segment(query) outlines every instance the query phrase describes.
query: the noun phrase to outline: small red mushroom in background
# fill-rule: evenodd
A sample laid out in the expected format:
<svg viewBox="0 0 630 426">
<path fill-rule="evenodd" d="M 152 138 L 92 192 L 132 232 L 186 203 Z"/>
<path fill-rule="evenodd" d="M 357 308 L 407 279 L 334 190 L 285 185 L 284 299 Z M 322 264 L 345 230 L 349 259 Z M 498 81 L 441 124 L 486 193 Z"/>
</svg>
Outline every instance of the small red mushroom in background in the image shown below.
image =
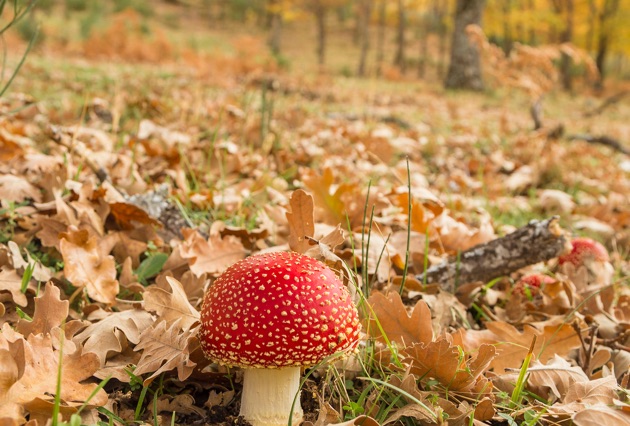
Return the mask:
<svg viewBox="0 0 630 426">
<path fill-rule="evenodd" d="M 514 286 L 511 293 L 527 297 L 534 297 L 538 295 L 542 286 L 545 284 L 549 284 L 555 282 L 556 280 L 549 276 L 536 273 L 523 276 Z"/>
<path fill-rule="evenodd" d="M 357 310 L 348 291 L 333 271 L 316 259 L 293 252 L 275 252 L 248 257 L 232 265 L 214 282 L 205 295 L 201 312 L 201 323 L 199 338 L 203 352 L 208 358 L 221 364 L 244 368 L 244 376 L 240 415 L 254 426 L 288 426 L 290 417 L 292 426 L 302 422 L 303 413 L 300 403 L 300 389 L 301 366 L 316 365 L 329 356 L 345 354 L 358 346 L 360 327 Z"/>
<path fill-rule="evenodd" d="M 593 261 L 607 262 L 610 260 L 609 255 L 605 247 L 600 243 L 587 237 L 578 237 L 571 241 L 572 248 L 571 252 L 563 255 L 558 258 L 559 265 L 562 265 L 566 263 L 570 263 L 577 267 L 584 265 L 586 262 Z"/>
<path fill-rule="evenodd" d="M 563 255 L 558 258 L 559 271 L 565 274 L 573 281 L 581 274 L 587 273 L 587 283 L 609 284 L 614 271 L 609 255 L 605 247 L 600 243 L 592 239 L 585 237 L 579 237 L 571 240 L 572 250 L 568 253 Z M 586 271 L 581 271 L 583 267 Z"/>
</svg>

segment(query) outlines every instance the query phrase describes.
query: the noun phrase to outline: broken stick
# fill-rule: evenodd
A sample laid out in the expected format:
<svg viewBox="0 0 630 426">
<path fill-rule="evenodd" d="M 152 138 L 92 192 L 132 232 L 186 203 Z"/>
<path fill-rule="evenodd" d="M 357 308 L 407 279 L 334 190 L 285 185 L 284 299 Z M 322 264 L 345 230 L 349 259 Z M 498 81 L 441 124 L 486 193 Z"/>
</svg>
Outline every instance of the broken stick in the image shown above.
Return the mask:
<svg viewBox="0 0 630 426">
<path fill-rule="evenodd" d="M 630 149 L 627 148 L 618 141 L 610 137 L 606 136 L 594 136 L 586 134 L 580 134 L 578 135 L 574 135 L 568 136 L 568 140 L 582 140 L 589 143 L 595 144 L 599 144 L 610 147 L 614 150 L 630 156 Z"/>
<path fill-rule="evenodd" d="M 419 281 L 429 283 L 439 283 L 442 289 L 453 293 L 458 285 L 478 281 L 487 282 L 497 277 L 506 276 L 519 269 L 529 265 L 555 258 L 565 251 L 567 243 L 565 232 L 558 224 L 558 217 L 554 216 L 543 221 L 533 220 L 526 225 L 503 237 L 473 247 L 463 252 L 456 258 L 449 259 L 442 263 L 431 267 L 425 273 L 415 276 Z"/>
</svg>

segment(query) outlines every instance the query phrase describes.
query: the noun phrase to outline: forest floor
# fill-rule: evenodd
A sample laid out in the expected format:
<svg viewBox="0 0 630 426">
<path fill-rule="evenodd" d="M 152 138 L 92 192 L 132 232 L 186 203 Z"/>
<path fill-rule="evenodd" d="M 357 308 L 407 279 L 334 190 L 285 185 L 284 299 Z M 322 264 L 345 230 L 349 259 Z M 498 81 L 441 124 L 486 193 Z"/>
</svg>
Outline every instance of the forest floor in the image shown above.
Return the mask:
<svg viewBox="0 0 630 426">
<path fill-rule="evenodd" d="M 570 135 L 606 136 L 630 146 L 629 98 L 597 109 L 624 86 L 613 82 L 604 94 L 548 92 L 543 102 L 543 127 L 534 131 L 529 96 L 516 89 L 491 85 L 485 94 L 446 92 L 437 84 L 397 76 L 396 81 L 277 69 L 256 38 L 239 38 L 225 55 L 178 50 L 161 37 L 144 38 L 139 29 L 126 27 L 123 38 L 115 21 L 110 32 L 81 44 L 49 44 L 33 52 L 0 105 L 0 324 L 2 418 L 21 425 L 25 419 L 44 424 L 58 408 L 65 422 L 80 414 L 83 424 L 145 422 L 155 424 L 245 424 L 238 416 L 241 374 L 204 359 L 197 336 L 203 292 L 233 262 L 261 251 L 306 249 L 291 241 L 297 225 L 285 212 L 296 211 L 313 224 L 312 238 L 324 241 L 316 255 L 343 272 L 356 292 L 364 329 L 358 351 L 344 361 L 311 369 L 301 397 L 307 420 L 315 424 L 461 424 L 630 424 L 628 393 L 630 362 L 630 256 L 630 156 L 610 146 L 588 142 Z M 567 239 L 581 235 L 604 243 L 609 257 L 571 268 L 553 258 L 486 282 L 459 283 L 454 293 L 415 277 L 428 267 L 507 234 L 530 222 L 555 216 Z M 541 272 L 551 278 L 541 287 L 522 287 L 521 276 Z M 518 378 L 524 362 L 528 378 Z"/>
</svg>

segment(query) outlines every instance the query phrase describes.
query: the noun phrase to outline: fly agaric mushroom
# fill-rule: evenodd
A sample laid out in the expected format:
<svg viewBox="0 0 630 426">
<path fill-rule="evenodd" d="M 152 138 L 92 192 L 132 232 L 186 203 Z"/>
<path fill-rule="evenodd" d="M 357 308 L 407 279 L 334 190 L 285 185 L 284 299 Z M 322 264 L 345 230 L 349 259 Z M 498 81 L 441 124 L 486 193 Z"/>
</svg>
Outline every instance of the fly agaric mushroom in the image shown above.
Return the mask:
<svg viewBox="0 0 630 426">
<path fill-rule="evenodd" d="M 515 284 L 512 290 L 513 294 L 518 294 L 522 296 L 530 296 L 535 297 L 539 293 L 541 286 L 545 284 L 549 284 L 555 282 L 554 278 L 544 275 L 535 273 L 533 274 L 525 275 Z"/>
<path fill-rule="evenodd" d="M 199 335 L 202 350 L 207 357 L 221 364 L 244 368 L 243 391 L 240 414 L 254 426 L 287 426 L 291 414 L 292 425 L 300 424 L 303 416 L 299 396 L 301 366 L 317 364 L 328 356 L 353 350 L 357 347 L 360 328 L 358 313 L 348 291 L 333 271 L 316 259 L 293 252 L 277 252 L 248 257 L 232 265 L 214 282 L 205 295 L 201 312 L 201 325 Z"/>
<path fill-rule="evenodd" d="M 594 261 L 607 262 L 609 261 L 609 256 L 607 250 L 601 243 L 586 237 L 579 237 L 581 238 L 576 238 L 571 241 L 572 248 L 571 252 L 563 255 L 558 258 L 558 262 L 561 266 L 566 263 L 570 263 L 577 267 L 584 265 L 587 262 L 594 260 Z"/>
<path fill-rule="evenodd" d="M 581 237 L 571 240 L 572 251 L 557 258 L 560 271 L 564 273 L 573 281 L 580 275 L 584 273 L 579 269 L 586 268 L 587 278 L 589 283 L 609 284 L 614 271 L 610 261 L 609 255 L 606 249 L 601 243 L 586 237 Z"/>
</svg>

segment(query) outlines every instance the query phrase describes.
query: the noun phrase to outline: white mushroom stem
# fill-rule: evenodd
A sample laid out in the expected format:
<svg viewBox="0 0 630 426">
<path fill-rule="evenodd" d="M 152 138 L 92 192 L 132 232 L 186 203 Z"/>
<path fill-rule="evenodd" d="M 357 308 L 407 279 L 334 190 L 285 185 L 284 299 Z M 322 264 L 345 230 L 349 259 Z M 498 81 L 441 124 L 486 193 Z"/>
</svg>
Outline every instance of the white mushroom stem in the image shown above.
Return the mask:
<svg viewBox="0 0 630 426">
<path fill-rule="evenodd" d="M 241 403 L 240 415 L 254 426 L 288 426 L 289 419 L 294 398 L 296 403 L 293 407 L 292 426 L 296 426 L 302 421 L 303 413 L 300 402 L 299 388 L 301 375 L 301 367 L 287 367 L 283 368 L 248 368 L 244 369 L 243 393 Z"/>
</svg>

